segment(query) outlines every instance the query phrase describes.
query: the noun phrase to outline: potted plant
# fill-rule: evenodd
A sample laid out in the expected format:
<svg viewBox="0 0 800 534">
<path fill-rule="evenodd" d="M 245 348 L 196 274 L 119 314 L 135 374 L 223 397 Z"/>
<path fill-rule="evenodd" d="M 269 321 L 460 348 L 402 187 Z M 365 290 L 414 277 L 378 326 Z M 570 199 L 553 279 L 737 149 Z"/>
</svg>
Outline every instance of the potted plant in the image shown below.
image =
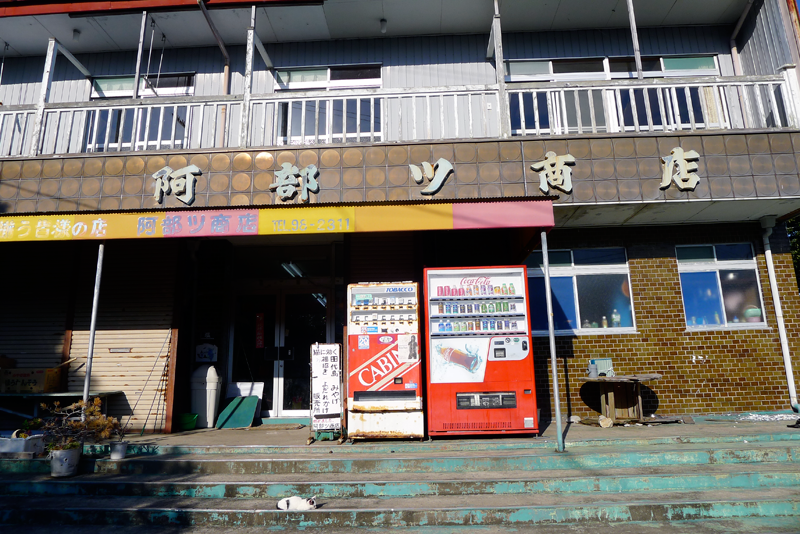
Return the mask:
<svg viewBox="0 0 800 534">
<path fill-rule="evenodd" d="M 21 428 L 16 430 L 12 433 L 10 438 L 0 438 L 0 453 L 32 453 L 36 455 L 44 453 L 44 437 L 41 433 L 34 435 L 34 432 L 40 430 L 43 423 L 42 419 L 37 418 L 24 421 Z"/>
<path fill-rule="evenodd" d="M 95 442 L 109 438 L 121 428 L 116 418 L 104 415 L 101 409 L 102 401 L 98 398 L 94 398 L 87 403 L 80 401 L 64 407 L 57 401 L 51 406 L 41 404 L 42 409 L 49 412 L 53 415 L 45 419 L 42 428 L 44 432 L 46 446 L 51 458 L 51 476 L 56 477 L 70 476 L 76 474 L 84 442 Z"/>
<path fill-rule="evenodd" d="M 117 439 L 109 444 L 110 450 L 110 460 L 120 460 L 125 458 L 129 442 L 124 440 L 128 425 L 130 422 L 130 418 L 125 426 L 117 425 L 113 432 Z"/>
</svg>

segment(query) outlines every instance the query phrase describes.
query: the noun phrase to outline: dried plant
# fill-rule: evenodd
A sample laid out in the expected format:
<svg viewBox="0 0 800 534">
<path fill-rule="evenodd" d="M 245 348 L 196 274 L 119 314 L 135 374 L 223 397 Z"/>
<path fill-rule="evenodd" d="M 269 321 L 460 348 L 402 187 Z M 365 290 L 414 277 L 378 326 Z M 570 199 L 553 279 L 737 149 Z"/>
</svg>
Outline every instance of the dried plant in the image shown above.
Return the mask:
<svg viewBox="0 0 800 534">
<path fill-rule="evenodd" d="M 119 422 L 116 418 L 107 416 L 102 413 L 102 402 L 100 398 L 95 398 L 86 403 L 82 400 L 64 407 L 57 401 L 50 406 L 42 403 L 40 407 L 53 415 L 44 419 L 43 429 L 48 450 L 63 450 L 81 447 L 85 441 L 96 442 L 108 439 L 114 435 L 118 435 L 121 430 Z"/>
</svg>

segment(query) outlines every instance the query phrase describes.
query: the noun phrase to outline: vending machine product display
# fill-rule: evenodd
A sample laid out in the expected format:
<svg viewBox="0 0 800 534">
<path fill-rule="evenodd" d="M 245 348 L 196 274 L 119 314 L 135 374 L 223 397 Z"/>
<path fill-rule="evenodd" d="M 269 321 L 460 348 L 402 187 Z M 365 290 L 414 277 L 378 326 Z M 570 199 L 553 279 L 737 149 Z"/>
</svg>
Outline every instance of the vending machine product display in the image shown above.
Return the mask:
<svg viewBox="0 0 800 534">
<path fill-rule="evenodd" d="M 347 361 L 348 395 L 347 432 L 349 438 L 367 438 L 424 437 L 424 418 L 422 408 L 421 346 L 419 336 L 419 297 L 418 284 L 410 282 L 392 283 L 362 283 L 348 285 L 348 348 Z"/>
<path fill-rule="evenodd" d="M 538 424 L 529 317 L 526 268 L 522 266 L 505 267 L 425 269 L 425 315 L 427 330 L 427 358 L 428 434 L 538 433 Z"/>
</svg>

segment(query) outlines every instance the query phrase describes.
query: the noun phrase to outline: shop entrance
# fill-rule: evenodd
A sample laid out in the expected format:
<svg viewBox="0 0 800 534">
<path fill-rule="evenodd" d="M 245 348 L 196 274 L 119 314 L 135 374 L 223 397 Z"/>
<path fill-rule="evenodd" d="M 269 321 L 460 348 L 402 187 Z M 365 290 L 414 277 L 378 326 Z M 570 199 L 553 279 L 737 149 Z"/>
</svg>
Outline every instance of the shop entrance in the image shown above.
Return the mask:
<svg viewBox="0 0 800 534">
<path fill-rule="evenodd" d="M 309 417 L 310 381 L 310 345 L 329 342 L 328 294 L 323 292 L 293 291 L 279 290 L 274 292 L 239 296 L 233 335 L 233 355 L 230 372 L 231 382 L 264 382 L 262 417 Z"/>
</svg>

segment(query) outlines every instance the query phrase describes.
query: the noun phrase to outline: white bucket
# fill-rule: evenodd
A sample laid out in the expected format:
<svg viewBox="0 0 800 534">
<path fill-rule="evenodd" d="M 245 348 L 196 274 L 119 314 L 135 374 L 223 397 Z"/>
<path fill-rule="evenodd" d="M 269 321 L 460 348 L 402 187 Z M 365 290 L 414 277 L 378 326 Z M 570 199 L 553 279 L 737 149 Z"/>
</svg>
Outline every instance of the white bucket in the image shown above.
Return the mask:
<svg viewBox="0 0 800 534">
<path fill-rule="evenodd" d="M 125 458 L 128 444 L 128 442 L 110 442 L 110 460 L 121 460 Z"/>
<path fill-rule="evenodd" d="M 52 456 L 51 461 L 51 477 L 66 477 L 75 475 L 77 473 L 80 457 L 82 452 L 81 447 L 67 450 L 55 450 L 51 452 Z"/>
</svg>

